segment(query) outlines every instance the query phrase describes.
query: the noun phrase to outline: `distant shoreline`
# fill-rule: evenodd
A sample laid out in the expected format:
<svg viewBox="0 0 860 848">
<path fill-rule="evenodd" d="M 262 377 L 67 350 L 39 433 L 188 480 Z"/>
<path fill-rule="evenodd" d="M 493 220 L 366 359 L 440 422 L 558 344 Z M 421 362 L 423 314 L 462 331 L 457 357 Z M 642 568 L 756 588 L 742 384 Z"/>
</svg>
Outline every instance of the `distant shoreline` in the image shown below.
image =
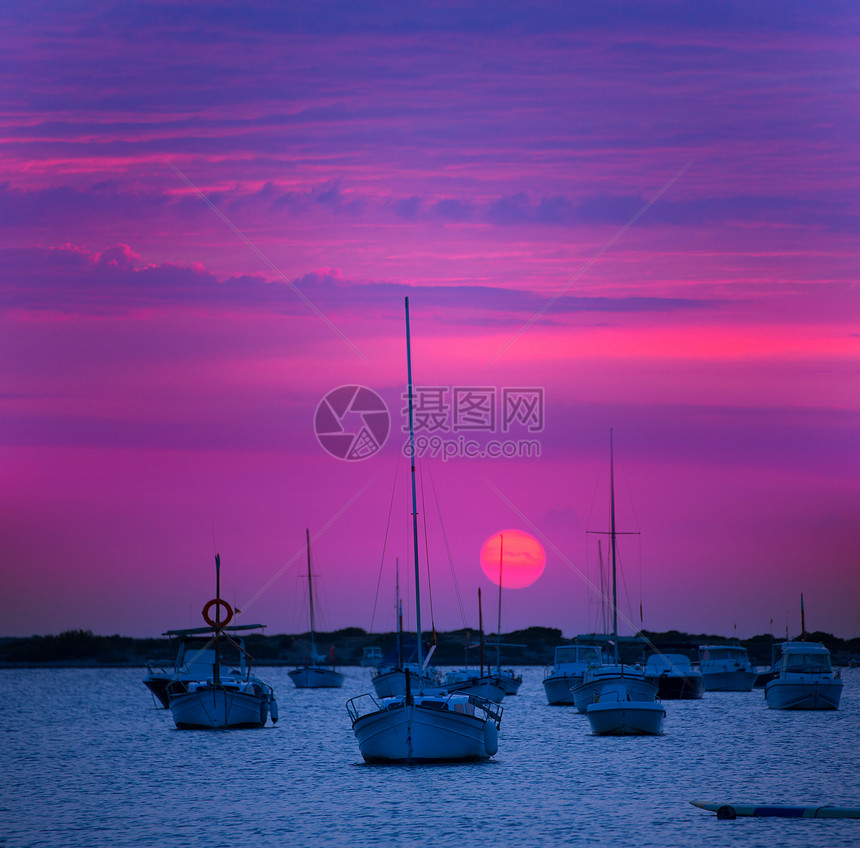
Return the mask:
<svg viewBox="0 0 860 848">
<path fill-rule="evenodd" d="M 172 666 L 177 643 L 167 638 L 139 639 L 117 635 L 100 637 L 90 631 L 72 630 L 54 636 L 0 637 L 0 668 L 145 668 L 150 660 Z M 673 630 L 664 632 L 643 631 L 635 636 L 620 636 L 618 642 L 625 662 L 638 662 L 650 645 L 693 654 L 700 644 L 737 644 L 746 648 L 754 665 L 769 665 L 772 643 L 783 641 L 768 634 L 737 640 L 711 634 L 688 634 Z M 502 666 L 545 666 L 552 664 L 555 647 L 576 641 L 562 636 L 561 631 L 554 628 L 533 627 L 502 634 L 501 662 Z M 397 633 L 368 633 L 359 628 L 348 628 L 316 635 L 317 651 L 340 666 L 360 666 L 364 647 L 377 646 L 386 654 L 393 653 L 397 643 Z M 304 662 L 310 653 L 310 633 L 269 635 L 251 634 L 245 637 L 246 647 L 256 666 L 292 666 Z M 481 657 L 479 632 L 469 629 L 437 633 L 434 663 L 441 666 L 478 665 Z M 860 665 L 860 638 L 845 640 L 823 632 L 807 633 L 808 641 L 821 642 L 830 650 L 835 666 Z M 484 665 L 496 664 L 496 635 L 485 634 L 483 652 Z M 577 638 L 606 641 L 608 637 L 590 633 Z M 414 643 L 414 637 L 404 633 L 404 640 Z"/>
</svg>

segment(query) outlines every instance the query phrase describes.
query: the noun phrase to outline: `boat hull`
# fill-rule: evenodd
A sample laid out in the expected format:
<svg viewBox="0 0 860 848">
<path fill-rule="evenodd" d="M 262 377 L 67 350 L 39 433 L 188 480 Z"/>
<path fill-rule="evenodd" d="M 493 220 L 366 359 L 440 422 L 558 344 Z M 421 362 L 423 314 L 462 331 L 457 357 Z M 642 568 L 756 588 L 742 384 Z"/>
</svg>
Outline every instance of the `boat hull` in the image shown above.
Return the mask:
<svg viewBox="0 0 860 848">
<path fill-rule="evenodd" d="M 575 688 L 572 693 L 574 704 L 579 712 L 585 713 L 589 705 L 593 703 L 601 691 L 608 685 L 623 684 L 629 693 L 631 699 L 635 701 L 654 702 L 657 696 L 657 687 L 641 677 L 620 676 L 614 677 L 602 677 L 583 683 Z"/>
<path fill-rule="evenodd" d="M 860 818 L 860 808 L 835 807 L 831 806 L 809 807 L 766 805 L 749 805 L 725 804 L 696 801 L 690 801 L 691 804 L 702 809 L 717 813 L 725 818 L 746 817 L 816 818 Z"/>
<path fill-rule="evenodd" d="M 583 675 L 567 674 L 553 674 L 543 679 L 543 683 L 548 705 L 574 706 L 574 698 L 571 690 L 583 683 Z"/>
<path fill-rule="evenodd" d="M 359 717 L 352 724 L 363 760 L 369 763 L 413 763 L 479 761 L 488 759 L 495 751 L 488 741 L 485 726 L 489 720 L 477 715 L 470 715 L 419 703 L 405 704 L 398 698 L 398 703 Z"/>
<path fill-rule="evenodd" d="M 702 674 L 705 691 L 730 691 L 747 692 L 751 691 L 758 676 L 757 672 L 738 669 L 707 672 L 703 670 Z"/>
<path fill-rule="evenodd" d="M 304 666 L 293 670 L 288 673 L 296 688 L 339 688 L 343 686 L 344 675 L 331 669 L 314 666 Z"/>
<path fill-rule="evenodd" d="M 587 706 L 586 714 L 594 734 L 619 736 L 638 735 L 660 735 L 663 731 L 663 720 L 666 714 L 662 705 L 652 702 L 629 702 L 593 703 Z"/>
<path fill-rule="evenodd" d="M 838 710 L 843 684 L 841 680 L 831 678 L 827 679 L 793 680 L 780 678 L 768 682 L 765 687 L 765 698 L 769 709 L 801 710 Z"/>
<path fill-rule="evenodd" d="M 645 675 L 645 680 L 657 687 L 658 697 L 662 699 L 695 700 L 702 698 L 705 690 L 704 681 L 701 674 L 679 675 L 662 674 L 653 676 Z"/>
<path fill-rule="evenodd" d="M 460 694 L 473 695 L 497 703 L 501 703 L 505 695 L 505 688 L 498 678 L 493 676 L 489 677 L 479 677 L 469 678 L 462 680 L 455 680 L 445 683 L 445 688 L 449 694 Z"/>
<path fill-rule="evenodd" d="M 192 691 L 170 696 L 169 707 L 177 727 L 181 729 L 220 729 L 264 726 L 269 715 L 269 698 L 257 691 L 242 691 L 221 686 L 198 686 Z"/>
<path fill-rule="evenodd" d="M 503 672 L 497 676 L 500 684 L 504 690 L 505 696 L 516 695 L 522 683 L 522 677 L 512 672 Z"/>
<path fill-rule="evenodd" d="M 378 698 L 401 697 L 406 694 L 406 675 L 403 668 L 392 668 L 373 676 L 372 683 Z M 429 694 L 443 694 L 445 691 L 435 676 L 422 675 L 421 680 L 415 671 L 409 670 L 411 690 L 418 691 L 422 689 Z"/>
</svg>

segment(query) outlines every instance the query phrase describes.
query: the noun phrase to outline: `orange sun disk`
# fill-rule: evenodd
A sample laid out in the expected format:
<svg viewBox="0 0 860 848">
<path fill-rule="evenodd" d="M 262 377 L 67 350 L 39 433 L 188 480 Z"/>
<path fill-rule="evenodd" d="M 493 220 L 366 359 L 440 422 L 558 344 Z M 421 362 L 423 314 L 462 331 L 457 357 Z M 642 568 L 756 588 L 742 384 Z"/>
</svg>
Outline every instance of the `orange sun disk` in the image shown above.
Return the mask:
<svg viewBox="0 0 860 848">
<path fill-rule="evenodd" d="M 480 555 L 481 567 L 488 578 L 498 586 L 500 582 L 500 547 L 502 556 L 501 569 L 501 586 L 506 589 L 524 588 L 533 584 L 543 573 L 546 562 L 545 552 L 538 540 L 524 531 L 512 529 L 506 529 L 489 537 L 482 547 Z"/>
</svg>

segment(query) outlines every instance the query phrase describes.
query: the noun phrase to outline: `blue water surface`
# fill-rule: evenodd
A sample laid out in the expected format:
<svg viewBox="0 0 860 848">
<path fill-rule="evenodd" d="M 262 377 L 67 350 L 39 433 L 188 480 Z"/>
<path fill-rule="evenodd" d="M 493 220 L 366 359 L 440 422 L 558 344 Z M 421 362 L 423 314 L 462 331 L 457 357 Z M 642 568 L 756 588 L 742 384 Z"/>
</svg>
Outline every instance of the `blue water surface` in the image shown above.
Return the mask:
<svg viewBox="0 0 860 848">
<path fill-rule="evenodd" d="M 177 848 L 266 848 L 270 846 L 482 846 L 723 846 L 832 848 L 860 845 L 860 820 L 739 819 L 725 822 L 688 804 L 691 799 L 735 803 L 860 806 L 860 670 L 847 670 L 841 709 L 836 712 L 791 712 L 767 710 L 761 689 L 748 693 L 708 693 L 698 702 L 666 701 L 665 733 L 662 737 L 612 738 L 591 736 L 587 719 L 572 708 L 547 706 L 541 682 L 544 670 L 524 667 L 521 693 L 505 700 L 498 756 L 484 764 L 422 766 L 368 766 L 362 762 L 344 706 L 348 698 L 371 689 L 367 669 L 350 668 L 342 690 L 295 690 L 284 668 L 260 669 L 260 676 L 275 688 L 280 710 L 279 724 L 256 730 L 178 731 L 169 712 L 156 708 L 138 669 L 0 669 L 0 758 L 0 847 L 115 848 L 150 846 Z"/>
</svg>

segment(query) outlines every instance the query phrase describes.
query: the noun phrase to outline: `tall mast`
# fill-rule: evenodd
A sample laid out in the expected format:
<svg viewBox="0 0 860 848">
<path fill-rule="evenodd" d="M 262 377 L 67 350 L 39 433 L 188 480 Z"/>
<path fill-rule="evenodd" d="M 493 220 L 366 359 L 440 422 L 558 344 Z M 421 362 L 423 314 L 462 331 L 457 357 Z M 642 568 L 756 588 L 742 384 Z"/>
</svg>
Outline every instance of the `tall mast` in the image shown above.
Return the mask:
<svg viewBox="0 0 860 848">
<path fill-rule="evenodd" d="M 215 657 L 213 669 L 213 677 L 215 685 L 220 685 L 220 648 L 221 620 L 220 611 L 221 607 L 220 598 L 220 555 L 216 553 L 215 559 L 216 569 L 216 598 L 218 602 L 216 604 L 216 622 L 215 645 Z"/>
<path fill-rule="evenodd" d="M 396 558 L 396 606 L 395 611 L 397 619 L 397 644 L 396 665 L 401 668 L 403 663 L 402 638 L 403 621 L 402 618 L 402 602 L 400 598 L 399 583 L 399 558 Z"/>
<path fill-rule="evenodd" d="M 315 631 L 314 611 L 313 600 L 311 562 L 310 546 L 309 529 L 306 528 L 308 582 L 309 592 L 309 602 L 310 620 L 312 664 L 316 664 Z"/>
<path fill-rule="evenodd" d="M 481 588 L 478 587 L 479 624 L 480 643 L 480 652 L 479 656 L 480 660 L 480 676 L 484 677 L 484 635 L 482 619 Z"/>
<path fill-rule="evenodd" d="M 805 619 L 803 595 L 802 592 L 800 597 L 801 619 L 801 641 L 806 641 Z"/>
<path fill-rule="evenodd" d="M 503 535 L 500 533 L 500 549 L 499 572 L 499 587 L 498 610 L 497 641 L 497 672 L 500 673 L 501 667 L 500 661 L 501 617 L 502 585 L 503 548 Z"/>
<path fill-rule="evenodd" d="M 422 668 L 423 664 L 420 601 L 420 577 L 418 547 L 418 529 L 414 437 L 413 390 L 411 359 L 411 349 L 409 315 L 409 300 L 406 296 L 405 303 L 407 358 L 409 422 L 411 475 L 414 559 L 415 575 L 417 657 L 420 688 L 423 690 L 423 682 Z"/>
<path fill-rule="evenodd" d="M 614 488 L 614 466 L 613 443 L 613 431 L 610 427 L 610 495 L 611 499 L 610 522 L 611 555 L 612 569 L 613 613 L 614 661 L 617 665 L 619 659 L 617 617 L 616 556 L 616 534 Z"/>
</svg>

